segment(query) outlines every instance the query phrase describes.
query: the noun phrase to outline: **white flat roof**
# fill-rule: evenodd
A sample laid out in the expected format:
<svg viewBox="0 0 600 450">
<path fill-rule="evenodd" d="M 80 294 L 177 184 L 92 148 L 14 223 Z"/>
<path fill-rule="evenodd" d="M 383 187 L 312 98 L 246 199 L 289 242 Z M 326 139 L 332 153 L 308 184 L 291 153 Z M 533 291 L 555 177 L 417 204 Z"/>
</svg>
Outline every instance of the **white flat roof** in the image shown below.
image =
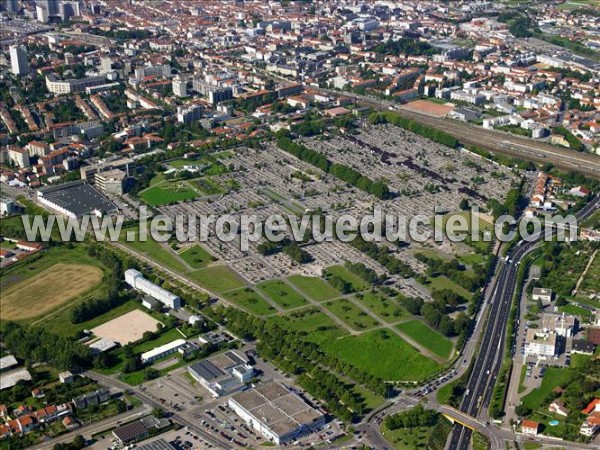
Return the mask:
<svg viewBox="0 0 600 450">
<path fill-rule="evenodd" d="M 169 351 L 180 347 L 186 343 L 186 339 L 178 339 L 171 342 L 155 348 L 149 351 L 142 354 L 141 357 L 142 361 L 150 359 L 154 357 L 162 354 Z"/>
<path fill-rule="evenodd" d="M 8 355 L 1 358 L 0 359 L 0 370 L 4 370 L 12 367 L 18 365 L 18 363 L 16 359 L 13 355 Z"/>
<path fill-rule="evenodd" d="M 26 368 L 20 368 L 15 370 L 3 373 L 0 379 L 0 390 L 1 390 L 15 386 L 20 380 L 30 381 L 32 378 L 30 374 Z"/>
</svg>

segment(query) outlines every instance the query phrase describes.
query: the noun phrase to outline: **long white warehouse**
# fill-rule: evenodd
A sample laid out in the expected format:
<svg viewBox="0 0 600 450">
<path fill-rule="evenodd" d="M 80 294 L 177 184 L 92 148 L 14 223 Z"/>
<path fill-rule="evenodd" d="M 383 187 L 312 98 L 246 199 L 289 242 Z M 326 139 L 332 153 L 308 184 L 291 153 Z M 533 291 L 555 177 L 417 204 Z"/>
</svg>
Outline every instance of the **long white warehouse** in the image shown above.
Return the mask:
<svg viewBox="0 0 600 450">
<path fill-rule="evenodd" d="M 125 281 L 132 287 L 148 295 L 167 306 L 175 310 L 181 309 L 181 301 L 179 297 L 144 278 L 142 273 L 134 269 L 129 269 L 125 271 Z"/>
</svg>

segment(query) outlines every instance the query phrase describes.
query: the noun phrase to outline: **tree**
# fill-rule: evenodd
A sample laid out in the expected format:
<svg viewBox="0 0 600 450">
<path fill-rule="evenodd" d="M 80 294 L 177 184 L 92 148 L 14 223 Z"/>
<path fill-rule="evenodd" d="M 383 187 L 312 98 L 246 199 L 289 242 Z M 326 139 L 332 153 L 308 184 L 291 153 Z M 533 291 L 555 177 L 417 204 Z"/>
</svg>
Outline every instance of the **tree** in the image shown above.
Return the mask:
<svg viewBox="0 0 600 450">
<path fill-rule="evenodd" d="M 470 206 L 469 204 L 469 200 L 466 198 L 464 198 L 460 201 L 459 208 L 464 211 L 469 210 Z"/>
<path fill-rule="evenodd" d="M 83 449 L 86 445 L 86 441 L 83 437 L 82 435 L 77 435 L 74 439 L 72 443 L 72 447 L 73 447 L 77 450 Z"/>
</svg>

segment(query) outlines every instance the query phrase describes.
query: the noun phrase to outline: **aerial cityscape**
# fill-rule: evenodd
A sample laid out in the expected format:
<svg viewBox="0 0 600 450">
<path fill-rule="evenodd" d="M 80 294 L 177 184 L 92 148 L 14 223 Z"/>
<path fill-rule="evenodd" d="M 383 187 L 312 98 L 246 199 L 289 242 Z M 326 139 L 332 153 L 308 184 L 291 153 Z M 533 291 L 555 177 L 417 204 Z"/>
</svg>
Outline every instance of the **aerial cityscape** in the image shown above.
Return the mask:
<svg viewBox="0 0 600 450">
<path fill-rule="evenodd" d="M 600 449 L 600 2 L 585 0 L 0 0 L 0 450 L 191 450 L 198 449 L 515 450 Z"/>
</svg>

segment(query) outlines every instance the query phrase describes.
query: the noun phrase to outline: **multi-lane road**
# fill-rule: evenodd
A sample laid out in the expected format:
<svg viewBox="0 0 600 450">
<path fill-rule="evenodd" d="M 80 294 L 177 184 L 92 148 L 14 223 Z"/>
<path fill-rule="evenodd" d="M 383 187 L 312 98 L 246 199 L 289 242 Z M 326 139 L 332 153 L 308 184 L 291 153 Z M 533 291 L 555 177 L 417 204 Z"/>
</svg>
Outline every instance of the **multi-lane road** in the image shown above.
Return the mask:
<svg viewBox="0 0 600 450">
<path fill-rule="evenodd" d="M 540 244 L 539 240 L 526 242 L 522 241 L 516 248 L 509 253 L 507 258 L 510 262 L 502 263 L 490 296 L 486 301 L 490 301 L 490 309 L 485 331 L 480 341 L 480 350 L 476 358 L 466 387 L 466 391 L 459 409 L 474 418 L 487 419 L 487 411 L 498 374 L 501 368 L 507 339 L 506 333 L 509 316 L 517 281 L 518 268 L 523 258 L 533 251 Z M 449 448 L 453 450 L 465 450 L 469 448 L 472 430 L 456 424 L 449 442 Z M 600 203 L 600 197 L 596 196 L 584 208 L 577 213 L 578 220 L 583 220 L 598 210 Z"/>
</svg>

